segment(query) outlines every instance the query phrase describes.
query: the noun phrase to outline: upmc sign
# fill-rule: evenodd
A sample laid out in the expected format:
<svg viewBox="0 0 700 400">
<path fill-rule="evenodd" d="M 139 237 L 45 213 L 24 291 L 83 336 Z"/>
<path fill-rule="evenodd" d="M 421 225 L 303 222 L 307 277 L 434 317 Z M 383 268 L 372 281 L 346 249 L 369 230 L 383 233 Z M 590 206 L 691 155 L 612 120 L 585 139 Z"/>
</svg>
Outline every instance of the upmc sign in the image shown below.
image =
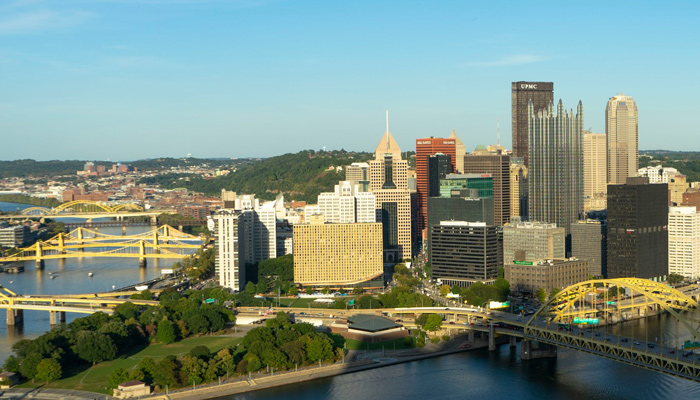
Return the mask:
<svg viewBox="0 0 700 400">
<path fill-rule="evenodd" d="M 517 82 L 512 82 L 512 89 L 516 91 L 520 91 L 521 90 L 525 91 L 529 90 L 544 91 L 553 91 L 553 82 L 532 82 L 521 81 Z"/>
</svg>

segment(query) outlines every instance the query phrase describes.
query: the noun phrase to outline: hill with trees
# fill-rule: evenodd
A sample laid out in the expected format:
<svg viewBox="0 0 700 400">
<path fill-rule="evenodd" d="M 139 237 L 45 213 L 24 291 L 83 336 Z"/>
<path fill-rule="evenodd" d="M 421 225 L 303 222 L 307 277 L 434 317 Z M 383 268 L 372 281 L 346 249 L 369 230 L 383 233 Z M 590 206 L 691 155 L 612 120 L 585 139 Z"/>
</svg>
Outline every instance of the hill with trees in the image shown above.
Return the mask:
<svg viewBox="0 0 700 400">
<path fill-rule="evenodd" d="M 253 193 L 263 200 L 273 200 L 278 194 L 284 194 L 288 199 L 305 201 L 315 203 L 319 193 L 333 190 L 333 186 L 345 177 L 344 171 L 338 172 L 335 167 L 343 167 L 355 162 L 364 162 L 370 159 L 371 153 L 338 151 L 318 151 L 308 150 L 269 158 L 247 164 L 234 173 L 212 179 L 174 174 L 165 174 L 160 176 L 143 178 L 139 183 L 158 184 L 167 189 L 182 188 L 211 195 L 219 195 L 222 189 L 232 190 L 238 193 Z"/>
<path fill-rule="evenodd" d="M 700 181 L 700 152 L 688 152 L 657 150 L 648 150 L 646 151 L 640 151 L 639 164 L 640 168 L 661 165 L 664 167 L 669 167 L 676 168 L 678 171 L 686 176 L 688 182 Z"/>
</svg>

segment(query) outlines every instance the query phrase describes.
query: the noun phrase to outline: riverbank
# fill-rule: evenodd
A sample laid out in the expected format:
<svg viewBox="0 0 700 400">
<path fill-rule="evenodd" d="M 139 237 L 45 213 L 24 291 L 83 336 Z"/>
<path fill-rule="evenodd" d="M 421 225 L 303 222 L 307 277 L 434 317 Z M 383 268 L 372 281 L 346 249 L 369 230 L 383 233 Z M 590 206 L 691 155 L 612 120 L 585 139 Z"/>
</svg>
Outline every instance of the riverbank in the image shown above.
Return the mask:
<svg viewBox="0 0 700 400">
<path fill-rule="evenodd" d="M 447 342 L 443 342 L 436 345 L 431 344 L 419 349 L 376 351 L 351 351 L 346 362 L 294 371 L 287 371 L 272 375 L 253 376 L 249 379 L 245 378 L 234 382 L 217 384 L 212 384 L 198 388 L 176 391 L 152 397 L 153 399 L 172 400 L 186 400 L 209 399 L 235 395 L 253 391 L 287 385 L 371 369 L 436 357 L 488 347 L 488 341 L 484 339 L 478 339 L 474 342 L 467 342 L 465 337 L 459 337 Z"/>
</svg>

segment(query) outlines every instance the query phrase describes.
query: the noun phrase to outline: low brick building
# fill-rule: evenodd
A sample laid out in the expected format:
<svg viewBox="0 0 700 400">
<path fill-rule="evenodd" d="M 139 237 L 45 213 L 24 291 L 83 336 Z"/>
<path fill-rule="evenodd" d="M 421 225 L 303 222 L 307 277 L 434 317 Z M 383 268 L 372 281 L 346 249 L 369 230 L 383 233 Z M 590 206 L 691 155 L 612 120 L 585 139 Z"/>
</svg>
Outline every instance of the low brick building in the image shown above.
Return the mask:
<svg viewBox="0 0 700 400">
<path fill-rule="evenodd" d="M 562 289 L 575 283 L 587 280 L 589 275 L 589 268 L 587 260 L 581 260 L 574 258 L 567 259 L 554 259 L 534 261 L 516 261 L 512 263 L 508 263 L 504 265 L 504 278 L 510 282 L 511 289 L 520 291 L 533 293 L 542 287 L 548 294 L 553 288 Z"/>
</svg>

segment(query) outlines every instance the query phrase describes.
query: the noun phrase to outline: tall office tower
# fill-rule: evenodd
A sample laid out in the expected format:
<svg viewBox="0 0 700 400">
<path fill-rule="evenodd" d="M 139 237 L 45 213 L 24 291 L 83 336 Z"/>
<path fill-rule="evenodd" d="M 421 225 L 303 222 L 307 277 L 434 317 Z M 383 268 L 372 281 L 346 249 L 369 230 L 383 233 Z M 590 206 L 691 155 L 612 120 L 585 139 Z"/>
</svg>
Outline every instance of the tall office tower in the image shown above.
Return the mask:
<svg viewBox="0 0 700 400">
<path fill-rule="evenodd" d="M 698 213 L 696 207 L 670 207 L 668 217 L 668 272 L 678 274 L 693 280 L 700 278 L 700 213 Z"/>
<path fill-rule="evenodd" d="M 440 196 L 440 180 L 443 179 L 452 172 L 451 156 L 440 153 L 429 156 L 428 165 L 428 197 Z"/>
<path fill-rule="evenodd" d="M 625 184 L 627 177 L 635 176 L 639 167 L 638 156 L 638 114 L 636 102 L 630 97 L 623 94 L 610 98 L 607 104 L 606 113 L 607 155 L 607 183 L 612 184 Z"/>
<path fill-rule="evenodd" d="M 425 237 L 425 230 L 427 222 L 427 208 L 428 188 L 428 162 L 431 155 L 438 153 L 442 153 L 450 156 L 451 164 L 451 169 L 450 173 L 454 171 L 456 155 L 456 147 L 454 139 L 435 138 L 431 137 L 416 140 L 416 161 L 417 197 L 418 207 L 416 215 L 417 219 L 417 232 L 421 238 Z"/>
<path fill-rule="evenodd" d="M 346 180 L 360 185 L 361 190 L 365 192 L 369 190 L 370 174 L 369 170 L 370 168 L 368 163 L 353 163 L 350 165 L 345 167 L 346 172 L 345 177 Z"/>
<path fill-rule="evenodd" d="M 468 174 L 490 174 L 493 180 L 494 214 L 495 220 L 495 224 L 501 226 L 510 221 L 510 203 L 511 199 L 510 190 L 510 156 L 503 154 L 481 154 L 477 155 L 472 153 L 464 157 L 465 171 Z"/>
<path fill-rule="evenodd" d="M 564 228 L 555 226 L 557 224 L 534 222 L 514 222 L 508 224 L 503 227 L 503 261 L 505 265 L 517 261 L 535 261 L 543 259 L 565 258 L 565 232 Z"/>
<path fill-rule="evenodd" d="M 362 192 L 359 184 L 349 181 L 342 181 L 334 187 L 334 192 L 327 192 L 319 194 L 317 207 L 313 208 L 309 206 L 306 207 L 305 219 L 308 224 L 310 216 L 316 213 L 323 214 L 326 222 L 335 223 L 357 223 L 377 222 L 376 218 L 375 203 L 375 195 L 370 192 Z"/>
<path fill-rule="evenodd" d="M 224 287 L 233 289 L 235 291 L 243 291 L 246 283 L 245 274 L 245 265 L 243 261 L 244 255 L 240 253 L 244 251 L 239 240 L 243 230 L 243 227 L 240 220 L 241 212 L 230 209 L 223 209 L 214 214 L 213 218 L 215 225 L 216 268 L 218 272 L 219 284 Z"/>
<path fill-rule="evenodd" d="M 382 221 L 384 244 L 384 262 L 393 263 L 412 256 L 411 243 L 411 197 L 408 187 L 408 161 L 401 159 L 401 150 L 391 134 L 387 126 L 386 130 L 375 151 L 375 159 L 369 162 L 370 172 L 370 182 L 369 189 L 375 198 L 375 221 Z"/>
<path fill-rule="evenodd" d="M 369 161 L 370 178 L 369 191 L 385 188 L 387 181 L 387 172 L 391 173 L 389 181 L 395 185 L 395 189 L 408 190 L 408 161 L 401 158 L 401 150 L 393 137 L 387 128 L 375 151 L 375 159 Z"/>
<path fill-rule="evenodd" d="M 432 268 L 432 277 L 441 279 L 443 283 L 461 286 L 469 286 L 478 281 L 491 284 L 497 277 L 498 272 L 497 245 L 498 227 L 481 222 L 443 221 L 430 227 L 430 243 L 429 258 Z"/>
<path fill-rule="evenodd" d="M 606 208 L 605 196 L 607 192 L 607 180 L 606 151 L 607 139 L 605 134 L 600 134 L 583 131 L 583 137 L 584 141 L 583 150 L 584 197 L 584 211 L 597 210 L 601 210 Z"/>
<path fill-rule="evenodd" d="M 515 216 L 525 220 L 527 219 L 527 168 L 524 164 L 523 158 L 519 157 L 511 157 L 510 172 L 510 213 L 511 217 Z"/>
<path fill-rule="evenodd" d="M 608 278 L 636 277 L 657 280 L 663 280 L 668 273 L 668 194 L 667 183 L 650 184 L 647 177 L 628 177 L 625 184 L 617 185 L 608 185 L 608 234 L 607 241 Z"/>
<path fill-rule="evenodd" d="M 529 147 L 528 126 L 528 103 L 532 102 L 535 114 L 540 110 L 546 109 L 553 100 L 553 82 L 527 82 L 521 81 L 512 83 L 512 137 L 513 155 L 524 159 L 525 165 L 529 167 L 528 151 Z"/>
<path fill-rule="evenodd" d="M 578 221 L 571 226 L 572 256 L 582 260 L 588 261 L 589 270 L 588 275 L 595 277 L 605 277 L 607 272 L 607 222 L 598 220 L 589 219 Z"/>
<path fill-rule="evenodd" d="M 648 177 L 650 183 L 667 183 L 669 190 L 669 197 L 670 205 L 679 205 L 683 203 L 683 195 L 689 187 L 689 184 L 687 183 L 686 176 L 678 172 L 675 168 L 658 166 L 650 166 L 638 169 L 638 176 L 644 177 Z"/>
<path fill-rule="evenodd" d="M 457 135 L 455 130 L 453 129 L 448 139 L 453 139 L 455 142 L 455 173 L 464 173 L 464 167 L 463 158 L 466 153 L 466 148 L 462 141 Z"/>
<path fill-rule="evenodd" d="M 555 223 L 569 234 L 571 224 L 579 219 L 583 209 L 583 104 L 579 101 L 575 115 L 573 110 L 566 111 L 561 100 L 557 104 L 557 112 L 555 116 L 552 103 L 550 103 L 548 109 L 535 112 L 532 102 L 529 106 L 529 128 L 528 201 L 529 209 L 528 216 L 529 220 Z"/>
<path fill-rule="evenodd" d="M 310 224 L 296 225 L 293 230 L 294 282 L 303 286 L 341 288 L 347 289 L 356 286 L 379 288 L 383 287 L 382 234 L 382 227 L 380 223 L 325 224 L 321 218 L 314 218 Z"/>
</svg>

